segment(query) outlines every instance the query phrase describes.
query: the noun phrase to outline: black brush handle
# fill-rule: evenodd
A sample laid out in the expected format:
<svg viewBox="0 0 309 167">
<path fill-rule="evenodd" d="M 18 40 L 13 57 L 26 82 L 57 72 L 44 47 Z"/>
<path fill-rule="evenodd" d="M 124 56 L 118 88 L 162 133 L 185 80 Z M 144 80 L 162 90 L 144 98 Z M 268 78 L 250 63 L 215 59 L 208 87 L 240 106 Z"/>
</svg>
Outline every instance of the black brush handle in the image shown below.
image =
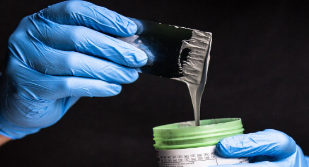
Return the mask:
<svg viewBox="0 0 309 167">
<path fill-rule="evenodd" d="M 183 40 L 187 40 L 191 38 L 192 34 L 192 30 L 175 26 L 163 24 L 147 21 L 135 19 L 132 19 L 138 27 L 138 29 L 135 35 L 130 37 L 116 37 L 119 39 L 125 41 L 138 48 L 142 50 L 146 53 L 148 57 L 148 61 L 146 65 L 140 68 L 141 72 L 143 73 L 170 78 L 178 78 L 183 76 L 182 64 L 187 58 L 189 50 L 182 51 L 182 53 L 180 56 L 180 51 Z"/>
</svg>

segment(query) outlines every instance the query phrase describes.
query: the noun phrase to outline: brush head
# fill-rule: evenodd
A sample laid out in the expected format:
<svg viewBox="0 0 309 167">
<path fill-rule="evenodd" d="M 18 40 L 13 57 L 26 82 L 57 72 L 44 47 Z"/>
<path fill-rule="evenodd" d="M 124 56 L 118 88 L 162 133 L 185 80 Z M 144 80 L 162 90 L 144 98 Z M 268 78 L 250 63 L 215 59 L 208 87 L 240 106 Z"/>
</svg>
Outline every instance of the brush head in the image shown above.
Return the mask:
<svg viewBox="0 0 309 167">
<path fill-rule="evenodd" d="M 203 75 L 205 71 L 207 72 L 210 55 L 210 50 L 212 38 L 212 34 L 209 32 L 205 32 L 193 29 L 158 23 L 135 19 L 131 18 L 136 24 L 138 28 L 136 34 L 130 37 L 118 37 L 118 39 L 122 40 L 144 51 L 148 57 L 148 61 L 146 65 L 140 68 L 140 72 L 172 79 L 193 84 L 200 85 L 203 79 Z"/>
</svg>

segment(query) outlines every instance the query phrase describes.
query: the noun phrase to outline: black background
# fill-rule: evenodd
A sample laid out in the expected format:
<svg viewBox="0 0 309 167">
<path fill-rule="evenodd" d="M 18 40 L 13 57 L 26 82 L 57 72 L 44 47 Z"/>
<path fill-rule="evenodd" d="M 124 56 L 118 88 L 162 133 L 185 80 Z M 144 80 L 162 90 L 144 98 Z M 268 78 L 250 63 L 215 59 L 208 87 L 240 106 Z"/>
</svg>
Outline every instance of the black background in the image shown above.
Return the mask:
<svg viewBox="0 0 309 167">
<path fill-rule="evenodd" d="M 305 154 L 309 154 L 309 132 L 308 127 L 309 111 L 309 56 L 309 1 L 304 2 L 298 1 L 245 1 L 247 2 L 215 0 L 211 1 L 177 1 L 159 0 L 155 1 L 131 0 L 92 0 L 95 4 L 106 7 L 126 16 L 209 31 L 213 33 L 213 41 L 208 81 L 202 101 L 201 115 L 203 119 L 229 117 L 239 117 L 243 119 L 243 123 L 247 133 L 253 132 L 270 128 L 280 130 L 292 136 L 302 148 Z M 139 80 L 132 84 L 123 86 L 123 91 L 119 96 L 104 98 L 82 98 L 56 125 L 42 130 L 36 134 L 28 136 L 20 140 L 10 142 L 0 148 L 0 166 L 46 167 L 63 166 L 149 166 L 153 167 L 157 166 L 155 153 L 152 138 L 152 127 L 165 124 L 189 120 L 193 120 L 193 112 L 188 91 L 185 84 L 172 80 L 141 74 Z M 1 26 L 0 31 L 1 66 L 4 66 L 4 60 L 8 37 L 14 30 L 21 18 L 60 1 L 52 0 L 48 1 L 36 0 L 21 1 L 17 0 L 1 0 L 0 7 Z"/>
</svg>

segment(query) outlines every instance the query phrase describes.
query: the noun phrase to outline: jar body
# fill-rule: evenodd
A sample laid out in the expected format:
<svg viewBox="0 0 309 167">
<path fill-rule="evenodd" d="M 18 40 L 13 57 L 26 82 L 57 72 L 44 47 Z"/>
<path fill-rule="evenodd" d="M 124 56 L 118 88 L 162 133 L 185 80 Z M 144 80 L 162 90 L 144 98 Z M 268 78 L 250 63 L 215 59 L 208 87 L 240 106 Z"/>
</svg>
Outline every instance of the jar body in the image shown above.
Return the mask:
<svg viewBox="0 0 309 167">
<path fill-rule="evenodd" d="M 158 164 L 159 167 L 205 167 L 218 165 L 231 164 L 244 163 L 248 163 L 248 159 L 246 158 L 226 158 L 220 157 L 215 154 L 215 146 L 209 146 L 205 147 L 191 148 L 183 149 L 161 150 L 157 150 Z"/>
</svg>

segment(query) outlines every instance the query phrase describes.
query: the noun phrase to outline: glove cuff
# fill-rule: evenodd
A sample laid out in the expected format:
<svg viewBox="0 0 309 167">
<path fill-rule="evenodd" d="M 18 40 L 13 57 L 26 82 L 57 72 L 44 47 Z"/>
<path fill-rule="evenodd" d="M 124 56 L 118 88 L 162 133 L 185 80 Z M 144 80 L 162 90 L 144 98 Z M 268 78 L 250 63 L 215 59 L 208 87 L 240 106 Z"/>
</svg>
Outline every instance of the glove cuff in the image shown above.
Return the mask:
<svg viewBox="0 0 309 167">
<path fill-rule="evenodd" d="M 14 137 L 6 134 L 1 131 L 0 130 L 0 135 L 1 135 L 5 137 L 9 138 L 13 140 L 16 139 Z"/>
<path fill-rule="evenodd" d="M 21 128 L 14 125 L 13 125 L 5 120 L 0 113 L 0 135 L 2 135 L 12 139 L 13 140 L 22 138 L 26 136 L 27 135 L 35 133 L 39 131 L 41 129 L 39 128 Z"/>
</svg>

